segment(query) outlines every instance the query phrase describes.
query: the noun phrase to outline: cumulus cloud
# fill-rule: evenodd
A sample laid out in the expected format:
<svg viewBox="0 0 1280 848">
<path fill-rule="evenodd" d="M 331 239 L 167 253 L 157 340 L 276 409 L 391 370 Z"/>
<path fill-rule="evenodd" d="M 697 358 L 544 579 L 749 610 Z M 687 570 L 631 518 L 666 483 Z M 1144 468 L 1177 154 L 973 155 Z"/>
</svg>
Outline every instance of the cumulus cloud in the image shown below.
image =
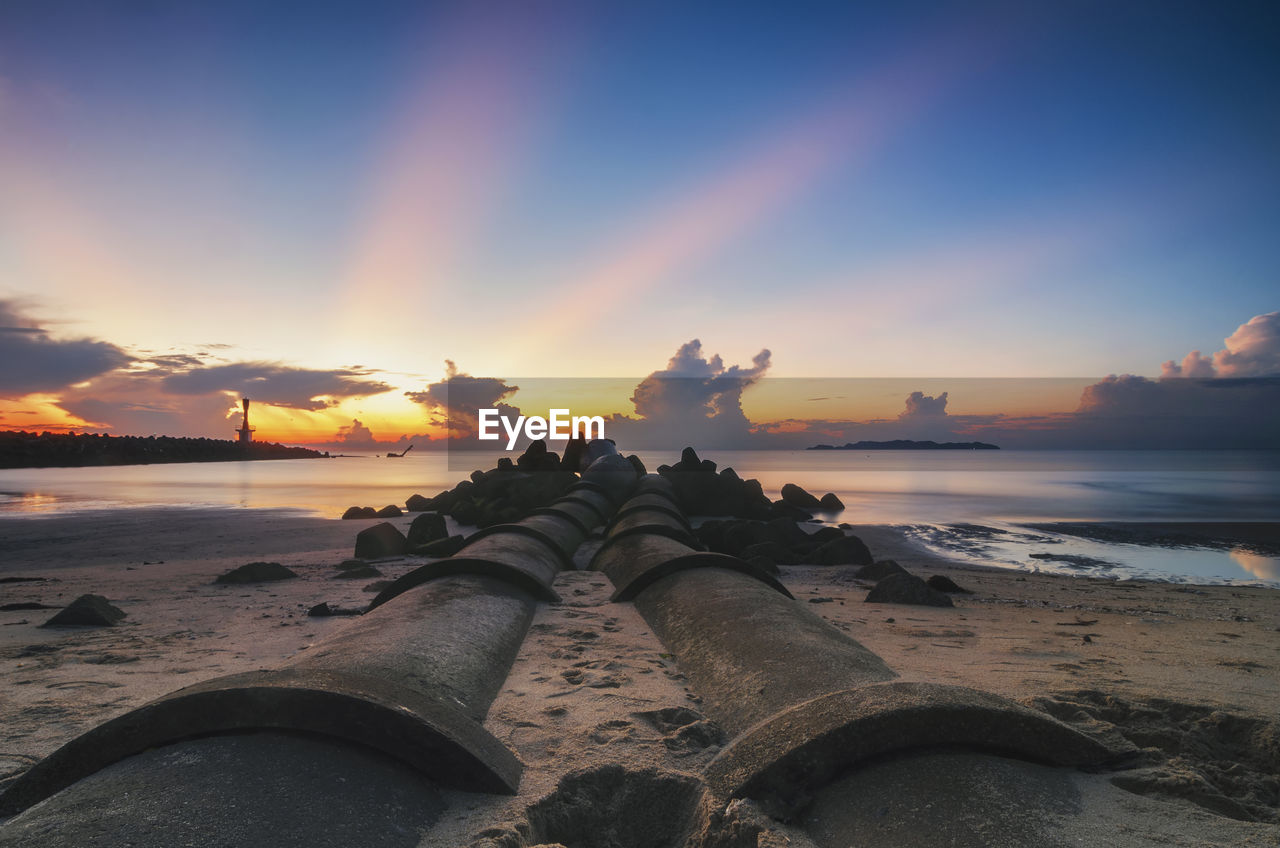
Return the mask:
<svg viewBox="0 0 1280 848">
<path fill-rule="evenodd" d="M 169 373 L 162 379 L 161 388 L 167 393 L 181 395 L 202 395 L 218 392 L 229 392 L 271 405 L 313 411 L 332 407 L 339 398 L 368 396 L 388 391 L 393 388 L 384 382 L 368 379 L 367 372 L 349 369 L 318 370 L 301 368 L 268 362 L 241 362 L 210 366 L 189 367 Z"/>
<path fill-rule="evenodd" d="M 0 360 L 6 364 L 0 371 L 0 397 L 19 397 L 36 392 L 51 393 L 126 365 L 131 359 L 123 350 L 109 343 L 91 339 L 55 339 L 34 320 L 24 315 L 16 301 L 0 299 Z"/>
<path fill-rule="evenodd" d="M 765 348 L 753 357 L 751 366 L 725 366 L 720 355 L 704 356 L 700 340 L 694 339 L 679 347 L 664 369 L 651 373 L 637 385 L 630 400 L 634 404 L 636 417 L 614 415 L 606 429 L 611 438 L 618 438 L 635 447 L 668 447 L 674 444 L 694 444 L 725 448 L 746 447 L 758 441 L 741 406 L 743 393 L 762 378 L 770 367 L 771 352 Z"/>
<path fill-rule="evenodd" d="M 1256 316 L 1238 327 L 1224 342 L 1224 348 L 1209 357 L 1203 356 L 1199 350 L 1192 350 L 1180 363 L 1170 360 L 1162 364 L 1162 378 L 1262 377 L 1280 375 L 1280 312 L 1272 312 Z"/>
<path fill-rule="evenodd" d="M 377 441 L 371 429 L 364 424 L 358 419 L 353 419 L 350 425 L 340 427 L 336 437 L 336 443 L 350 447 L 363 446 L 376 446 Z"/>
<path fill-rule="evenodd" d="M 452 360 L 445 360 L 446 368 L 445 379 L 428 385 L 423 391 L 405 393 L 407 398 L 425 406 L 433 422 L 448 427 L 449 439 L 471 439 L 478 431 L 478 410 L 491 408 L 497 409 L 500 415 L 513 420 L 521 414 L 519 408 L 504 401 L 520 387 L 507 384 L 503 379 L 492 377 L 475 377 L 460 371 Z"/>
<path fill-rule="evenodd" d="M 900 421 L 924 418 L 936 418 L 945 417 L 948 398 L 948 392 L 943 392 L 937 397 L 927 396 L 919 391 L 914 391 L 907 397 L 904 410 L 899 417 Z"/>
</svg>

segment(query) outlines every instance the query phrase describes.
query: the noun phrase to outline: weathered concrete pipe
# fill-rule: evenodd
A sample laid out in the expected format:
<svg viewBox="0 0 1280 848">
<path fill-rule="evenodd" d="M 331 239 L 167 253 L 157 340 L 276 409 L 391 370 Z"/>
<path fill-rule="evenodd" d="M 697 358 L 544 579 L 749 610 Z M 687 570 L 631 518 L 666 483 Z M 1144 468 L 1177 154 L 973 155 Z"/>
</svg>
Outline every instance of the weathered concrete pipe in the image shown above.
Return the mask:
<svg viewBox="0 0 1280 848">
<path fill-rule="evenodd" d="M 504 581 L 476 575 L 459 575 L 429 583 L 360 618 L 277 669 L 229 675 L 183 688 L 86 732 L 38 763 L 0 796 L 0 811 L 12 814 L 119 760 L 148 749 L 215 734 L 272 730 L 315 735 L 365 746 L 405 762 L 441 785 L 482 792 L 515 792 L 521 770 L 518 759 L 479 725 L 506 677 L 535 611 L 535 599 Z"/>
<path fill-rule="evenodd" d="M 708 714 L 733 737 L 704 773 L 709 786 L 721 797 L 750 797 L 769 801 L 776 809 L 794 814 L 814 790 L 854 764 L 887 753 L 931 746 L 962 746 L 1060 766 L 1103 763 L 1122 753 L 1046 715 L 997 696 L 958 686 L 900 682 L 882 659 L 802 605 L 743 569 L 702 567 L 671 570 L 634 594 L 634 605 L 678 662 Z M 660 570 L 664 554 L 686 559 L 690 553 L 670 548 L 670 539 L 637 533 L 598 555 L 600 565 L 628 586 L 641 566 L 621 562 L 627 552 L 650 573 Z"/>
<path fill-rule="evenodd" d="M 616 587 L 612 601 L 629 601 L 650 585 L 675 572 L 689 569 L 714 567 L 742 572 L 763 583 L 786 597 L 791 598 L 791 593 L 773 576 L 740 558 L 724 554 L 697 550 L 677 540 L 658 534 L 633 533 L 610 540 L 597 551 L 590 565 L 590 569 L 602 571 Z"/>
</svg>

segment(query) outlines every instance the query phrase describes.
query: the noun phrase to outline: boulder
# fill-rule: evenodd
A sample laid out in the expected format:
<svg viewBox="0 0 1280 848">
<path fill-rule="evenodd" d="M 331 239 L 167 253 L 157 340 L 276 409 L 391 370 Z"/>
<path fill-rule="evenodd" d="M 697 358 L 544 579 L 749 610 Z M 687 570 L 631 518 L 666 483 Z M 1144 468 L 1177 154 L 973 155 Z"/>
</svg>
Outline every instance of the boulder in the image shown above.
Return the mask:
<svg viewBox="0 0 1280 848">
<path fill-rule="evenodd" d="M 364 568 L 367 564 L 363 559 L 347 559 L 337 564 L 336 568 L 340 570 L 351 570 Z"/>
<path fill-rule="evenodd" d="M 738 555 L 751 562 L 754 558 L 764 559 L 775 565 L 789 565 L 799 563 L 801 559 L 785 547 L 775 541 L 764 541 L 744 546 Z"/>
<path fill-rule="evenodd" d="M 953 603 L 947 595 L 929 586 L 919 577 L 904 572 L 889 575 L 878 582 L 867 595 L 865 603 L 893 603 L 942 607 L 952 607 Z"/>
<path fill-rule="evenodd" d="M 796 521 L 807 521 L 812 517 L 810 512 L 806 510 L 789 503 L 782 499 L 779 499 L 772 502 L 772 507 L 771 512 L 774 517 L 781 517 Z"/>
<path fill-rule="evenodd" d="M 396 505 L 392 504 L 383 507 L 376 512 L 375 517 L 387 518 L 392 517 L 399 517 L 403 515 L 403 511 Z"/>
<path fill-rule="evenodd" d="M 414 494 L 409 497 L 406 502 L 406 511 L 413 512 L 423 512 L 432 509 L 432 500 L 425 497 L 420 494 Z"/>
<path fill-rule="evenodd" d="M 647 472 L 646 467 L 640 458 L 634 454 L 626 456 L 627 461 L 631 463 L 636 472 L 637 477 L 643 477 Z"/>
<path fill-rule="evenodd" d="M 416 547 L 449 536 L 446 521 L 442 515 L 432 512 L 424 512 L 413 520 L 408 529 L 406 545 L 410 548 Z"/>
<path fill-rule="evenodd" d="M 839 538 L 830 540 L 819 547 L 809 559 L 816 564 L 827 565 L 873 565 L 873 558 L 868 548 L 856 535 L 843 535 Z"/>
<path fill-rule="evenodd" d="M 466 539 L 463 535 L 456 535 L 418 546 L 412 550 L 414 554 L 432 557 L 449 557 L 457 553 L 465 545 Z"/>
<path fill-rule="evenodd" d="M 845 507 L 843 503 L 834 493 L 828 492 L 822 496 L 819 502 L 822 511 L 834 513 L 843 511 Z"/>
<path fill-rule="evenodd" d="M 881 560 L 865 566 L 857 571 L 854 577 L 860 580 L 878 581 L 893 574 L 900 573 L 908 573 L 895 560 Z"/>
<path fill-rule="evenodd" d="M 298 576 L 294 571 L 277 562 L 270 562 L 256 561 L 236 568 L 218 577 L 214 582 L 218 584 L 239 584 L 277 581 L 294 578 Z"/>
<path fill-rule="evenodd" d="M 128 615 L 113 605 L 104 596 L 93 594 L 86 594 L 77 598 L 70 604 L 44 623 L 41 627 L 72 626 L 113 626 Z"/>
<path fill-rule="evenodd" d="M 404 554 L 406 548 L 406 538 L 394 525 L 384 522 L 361 530 L 357 535 L 354 556 L 361 559 L 374 559 Z"/>
<path fill-rule="evenodd" d="M 793 483 L 783 485 L 781 492 L 781 498 L 784 503 L 805 510 L 818 510 L 821 506 L 819 499 L 801 487 Z"/>
<path fill-rule="evenodd" d="M 971 590 L 963 588 L 957 584 L 950 578 L 943 575 L 933 575 L 926 580 L 927 585 L 941 592 L 952 594 L 958 593 L 963 594 L 974 594 Z"/>
<path fill-rule="evenodd" d="M 360 519 L 377 517 L 376 511 L 370 507 L 366 507 L 352 506 L 347 509 L 342 516 L 342 519 Z"/>
</svg>

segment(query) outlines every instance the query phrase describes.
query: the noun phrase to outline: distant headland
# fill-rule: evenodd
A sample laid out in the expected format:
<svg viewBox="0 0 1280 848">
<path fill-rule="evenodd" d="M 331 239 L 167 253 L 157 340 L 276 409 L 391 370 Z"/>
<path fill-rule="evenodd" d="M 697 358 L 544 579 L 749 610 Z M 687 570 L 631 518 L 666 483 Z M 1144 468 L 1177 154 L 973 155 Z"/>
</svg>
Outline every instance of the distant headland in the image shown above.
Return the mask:
<svg viewBox="0 0 1280 848">
<path fill-rule="evenodd" d="M 5 431 L 0 433 L 0 468 L 109 466 L 139 464 L 313 458 L 322 458 L 328 454 L 309 449 L 262 442 L 241 443 L 236 441 L 162 436 L 112 436 L 96 434 Z"/>
<path fill-rule="evenodd" d="M 919 441 L 913 440 L 893 440 L 889 441 L 861 441 L 840 446 L 821 444 L 810 447 L 806 450 L 1000 450 L 999 446 L 992 444 L 974 441 L 970 442 L 948 442 L 940 443 L 930 440 Z"/>
</svg>

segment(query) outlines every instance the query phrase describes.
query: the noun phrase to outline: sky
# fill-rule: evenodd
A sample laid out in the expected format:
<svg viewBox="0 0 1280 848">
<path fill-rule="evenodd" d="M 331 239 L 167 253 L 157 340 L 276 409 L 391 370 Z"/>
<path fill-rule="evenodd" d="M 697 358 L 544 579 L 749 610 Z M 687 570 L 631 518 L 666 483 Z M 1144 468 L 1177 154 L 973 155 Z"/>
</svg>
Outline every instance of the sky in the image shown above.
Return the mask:
<svg viewBox="0 0 1280 848">
<path fill-rule="evenodd" d="M 439 384 L 451 374 L 494 380 L 489 387 L 553 378 L 610 382 L 614 415 L 640 419 L 657 404 L 650 377 L 658 372 L 702 381 L 701 417 L 747 418 L 755 433 L 892 434 L 944 392 L 945 433 L 985 431 L 1016 442 L 1032 430 L 1057 432 L 1042 444 L 1109 444 L 1110 431 L 1058 432 L 1063 415 L 1169 415 L 1204 402 L 1192 388 L 1239 394 L 1207 431 L 1235 444 L 1257 444 L 1230 416 L 1272 414 L 1280 260 L 1280 9 L 1268 2 L 822 3 L 379 2 L 289 3 L 9 0 L 0 18 L 0 428 L 232 437 L 242 394 L 253 398 L 258 438 L 297 443 L 394 442 L 439 432 Z M 822 413 L 784 399 L 803 379 L 904 381 L 856 392 Z"/>
</svg>

